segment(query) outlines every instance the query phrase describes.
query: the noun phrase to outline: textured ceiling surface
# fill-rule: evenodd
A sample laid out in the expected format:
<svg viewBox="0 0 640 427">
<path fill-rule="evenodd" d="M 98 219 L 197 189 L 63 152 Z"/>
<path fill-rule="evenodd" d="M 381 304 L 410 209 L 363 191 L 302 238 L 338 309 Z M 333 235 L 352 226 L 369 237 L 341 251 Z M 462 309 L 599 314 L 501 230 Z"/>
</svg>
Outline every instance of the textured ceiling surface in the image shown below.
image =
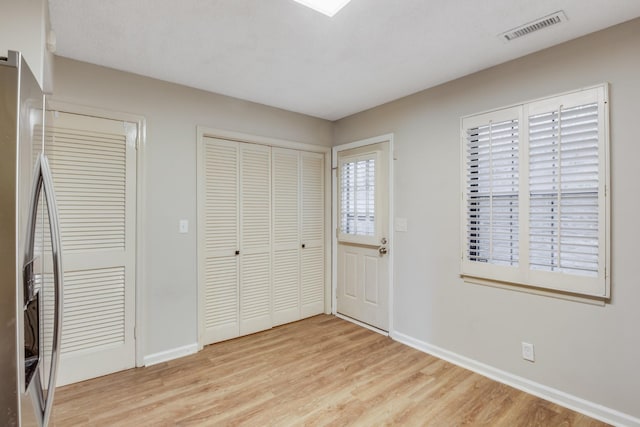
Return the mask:
<svg viewBox="0 0 640 427">
<path fill-rule="evenodd" d="M 331 120 L 335 120 L 456 78 L 640 16 L 640 0 L 353 0 L 332 19 L 290 0 L 49 0 L 52 26 L 56 34 L 58 55 Z M 510 42 L 503 41 L 498 34 L 561 9 L 565 11 L 568 21 Z"/>
</svg>

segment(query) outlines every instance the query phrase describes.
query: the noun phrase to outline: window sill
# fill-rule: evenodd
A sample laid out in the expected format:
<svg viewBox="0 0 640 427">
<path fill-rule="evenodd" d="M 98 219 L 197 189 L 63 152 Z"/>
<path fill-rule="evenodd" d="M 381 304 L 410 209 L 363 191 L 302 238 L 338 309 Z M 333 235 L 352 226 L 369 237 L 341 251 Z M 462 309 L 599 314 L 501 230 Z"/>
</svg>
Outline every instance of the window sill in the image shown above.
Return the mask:
<svg viewBox="0 0 640 427">
<path fill-rule="evenodd" d="M 461 274 L 460 276 L 465 283 L 487 286 L 514 291 L 554 298 L 593 305 L 600 306 L 604 306 L 609 300 L 608 298 L 594 297 L 547 289 L 531 286 L 482 278 Z"/>
</svg>

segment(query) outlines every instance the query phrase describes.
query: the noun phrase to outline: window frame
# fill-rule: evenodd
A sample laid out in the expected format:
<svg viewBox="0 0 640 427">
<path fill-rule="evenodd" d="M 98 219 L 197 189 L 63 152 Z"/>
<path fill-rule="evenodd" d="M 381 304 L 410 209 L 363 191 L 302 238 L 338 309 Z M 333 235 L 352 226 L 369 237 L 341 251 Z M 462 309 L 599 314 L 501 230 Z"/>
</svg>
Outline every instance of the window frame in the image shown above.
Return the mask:
<svg viewBox="0 0 640 427">
<path fill-rule="evenodd" d="M 477 114 L 461 117 L 460 124 L 461 151 L 460 155 L 461 177 L 460 233 L 461 255 L 461 275 L 466 281 L 510 287 L 515 284 L 518 288 L 531 289 L 603 299 L 610 299 L 610 194 L 609 117 L 608 84 L 599 85 L 576 90 Z M 530 268 L 529 251 L 529 221 L 530 201 L 529 174 L 530 170 L 529 157 L 529 118 L 536 114 L 552 111 L 554 107 L 564 109 L 579 105 L 584 105 L 595 101 L 598 105 L 598 268 L 597 276 L 591 277 L 565 273 L 535 270 Z M 505 266 L 469 260 L 467 229 L 468 225 L 467 154 L 468 147 L 467 130 L 476 127 L 511 119 L 518 119 L 519 160 L 519 192 L 518 201 L 519 243 L 518 266 Z"/>
</svg>

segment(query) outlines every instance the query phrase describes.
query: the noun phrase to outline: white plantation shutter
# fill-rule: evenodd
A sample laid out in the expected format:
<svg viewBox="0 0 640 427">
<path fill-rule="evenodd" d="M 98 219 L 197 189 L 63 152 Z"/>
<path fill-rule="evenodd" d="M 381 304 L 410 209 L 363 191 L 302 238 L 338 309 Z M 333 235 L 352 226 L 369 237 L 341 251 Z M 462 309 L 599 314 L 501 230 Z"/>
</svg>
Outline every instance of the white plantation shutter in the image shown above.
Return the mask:
<svg viewBox="0 0 640 427">
<path fill-rule="evenodd" d="M 339 205 L 339 240 L 344 241 L 350 241 L 356 243 L 365 243 L 376 244 L 379 240 L 379 228 L 376 222 L 376 207 L 375 192 L 376 184 L 375 179 L 378 156 L 377 152 L 373 152 L 342 158 L 339 163 L 339 192 L 340 196 Z"/>
<path fill-rule="evenodd" d="M 517 266 L 519 257 L 519 230 L 518 225 L 519 217 L 519 137 L 518 118 L 474 127 L 466 130 L 467 136 L 467 254 L 470 261 L 486 262 L 491 264 Z"/>
<path fill-rule="evenodd" d="M 598 103 L 592 103 L 558 110 L 529 117 L 530 217 L 529 223 L 530 247 L 530 264 L 532 269 L 598 276 L 598 192 L 599 186 L 598 155 Z"/>
<path fill-rule="evenodd" d="M 462 276 L 513 283 L 600 297 L 609 297 L 609 283 L 606 270 L 608 257 L 608 219 L 609 203 L 606 193 L 608 178 L 608 112 L 605 86 L 548 98 L 522 105 L 462 119 L 463 167 L 463 243 Z"/>
</svg>

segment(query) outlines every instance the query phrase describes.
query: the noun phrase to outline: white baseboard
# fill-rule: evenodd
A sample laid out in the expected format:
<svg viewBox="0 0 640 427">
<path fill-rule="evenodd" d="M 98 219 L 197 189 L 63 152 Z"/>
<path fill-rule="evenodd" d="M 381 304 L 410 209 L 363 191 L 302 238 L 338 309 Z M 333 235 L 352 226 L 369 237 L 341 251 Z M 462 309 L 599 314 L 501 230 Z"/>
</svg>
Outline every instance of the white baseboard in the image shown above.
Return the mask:
<svg viewBox="0 0 640 427">
<path fill-rule="evenodd" d="M 561 391 L 512 374 L 436 346 L 432 345 L 396 331 L 392 331 L 390 336 L 395 340 L 411 347 L 472 371 L 494 380 L 583 414 L 610 424 L 617 426 L 640 427 L 640 419 L 593 402 L 588 401 Z"/>
<path fill-rule="evenodd" d="M 195 343 L 184 346 L 149 355 L 144 357 L 144 366 L 150 366 L 182 357 L 189 355 L 194 354 L 198 351 L 198 345 L 199 344 Z"/>
</svg>

